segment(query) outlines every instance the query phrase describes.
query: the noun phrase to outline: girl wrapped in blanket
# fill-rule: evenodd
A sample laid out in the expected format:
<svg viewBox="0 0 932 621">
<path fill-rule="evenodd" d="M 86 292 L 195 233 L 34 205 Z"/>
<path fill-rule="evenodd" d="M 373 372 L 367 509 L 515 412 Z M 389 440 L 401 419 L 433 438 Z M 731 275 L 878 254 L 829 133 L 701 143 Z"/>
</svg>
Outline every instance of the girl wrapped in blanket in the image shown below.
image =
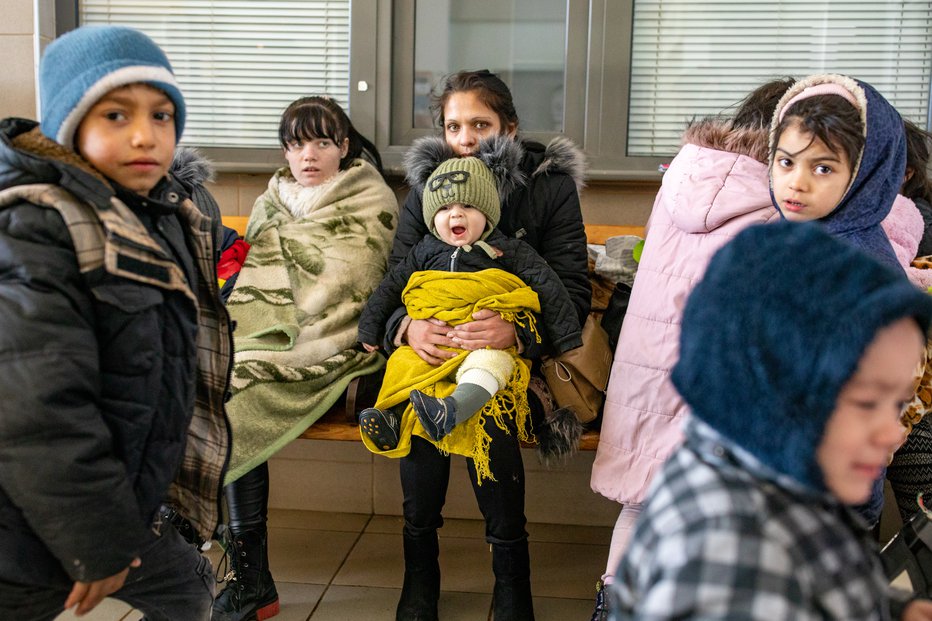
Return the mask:
<svg viewBox="0 0 932 621">
<path fill-rule="evenodd" d="M 226 307 L 237 324 L 231 398 L 226 407 L 232 428 L 233 446 L 225 491 L 228 506 L 231 562 L 235 577 L 215 601 L 212 618 L 224 621 L 271 617 L 279 612 L 278 595 L 268 565 L 268 535 L 269 457 L 308 428 L 336 402 L 352 378 L 376 371 L 384 364 L 380 356 L 360 351 L 355 344 L 358 317 L 366 300 L 384 274 L 397 222 L 397 200 L 381 175 L 381 159 L 375 146 L 358 132 L 338 103 L 329 97 L 302 97 L 285 108 L 279 126 L 279 139 L 287 165 L 272 175 L 267 190 L 255 202 L 244 237 L 251 247 Z"/>
</svg>

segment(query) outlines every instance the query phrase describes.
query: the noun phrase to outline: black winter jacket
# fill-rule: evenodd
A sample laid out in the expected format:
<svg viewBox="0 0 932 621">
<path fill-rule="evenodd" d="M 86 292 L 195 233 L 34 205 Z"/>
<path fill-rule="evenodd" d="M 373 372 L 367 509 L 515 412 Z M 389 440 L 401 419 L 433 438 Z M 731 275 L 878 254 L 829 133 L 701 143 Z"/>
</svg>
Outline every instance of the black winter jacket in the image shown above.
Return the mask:
<svg viewBox="0 0 932 621">
<path fill-rule="evenodd" d="M 8 118 L 0 123 L 0 409 L 0 581 L 67 588 L 74 581 L 94 581 L 125 569 L 151 535 L 147 533 L 162 502 L 173 502 L 202 535 L 215 527 L 230 436 L 222 409 L 232 352 L 228 317 L 218 301 L 210 222 L 194 209 L 181 185 L 167 177 L 149 197 L 179 218 L 188 249 L 188 269 L 199 281 L 191 287 L 176 263 L 115 197 L 112 186 L 80 157 L 42 136 L 32 121 Z M 97 239 L 104 228 L 107 236 L 99 267 L 92 269 L 75 253 L 78 240 Z M 75 204 L 89 212 L 84 236 L 67 225 L 54 205 Z M 48 184 L 42 194 L 28 194 L 27 184 Z"/>
<path fill-rule="evenodd" d="M 542 258 L 524 241 L 506 237 L 495 228 L 484 242 L 503 253 L 500 257 L 493 258 L 477 245 L 468 250 L 450 245 L 430 234 L 426 235 L 409 253 L 405 259 L 391 268 L 369 300 L 361 315 L 359 323 L 359 342 L 377 344 L 382 341 L 385 322 L 402 302 L 402 293 L 413 273 L 424 270 L 433 270 L 455 272 L 474 272 L 486 269 L 497 268 L 519 277 L 538 294 L 541 304 L 545 334 L 554 349 L 560 353 L 581 345 L 581 329 L 575 308 L 558 276 Z"/>
<path fill-rule="evenodd" d="M 583 154 L 567 138 L 556 138 L 547 147 L 532 141 L 496 140 L 482 143 L 476 155 L 488 164 L 497 178 L 501 179 L 503 174 L 489 158 L 497 158 L 496 149 L 515 147 L 519 150 L 511 171 L 518 180 L 501 188 L 501 218 L 497 227 L 505 236 L 521 239 L 529 244 L 549 265 L 559 277 L 568 293 L 576 310 L 580 325 L 584 323 L 591 307 L 591 287 L 588 275 L 586 236 L 579 201 L 578 188 L 582 186 L 585 164 Z M 408 253 L 429 231 L 423 220 L 421 198 L 424 183 L 436 166 L 455 155 L 442 137 L 427 137 L 414 142 L 406 157 L 407 178 L 411 189 L 399 215 L 399 224 L 389 262 L 390 267 L 400 263 Z M 388 352 L 394 349 L 394 337 L 404 315 L 403 309 L 394 313 L 387 323 L 384 344 Z M 552 349 L 548 342 L 538 346 L 524 335 L 525 356 L 535 358 Z"/>
</svg>

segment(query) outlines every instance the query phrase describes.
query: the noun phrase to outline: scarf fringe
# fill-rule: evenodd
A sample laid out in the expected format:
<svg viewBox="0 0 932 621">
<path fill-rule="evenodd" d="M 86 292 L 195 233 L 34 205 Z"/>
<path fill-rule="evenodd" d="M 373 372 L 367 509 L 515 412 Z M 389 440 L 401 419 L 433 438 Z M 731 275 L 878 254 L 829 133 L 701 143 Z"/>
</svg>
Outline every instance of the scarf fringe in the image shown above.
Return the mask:
<svg viewBox="0 0 932 621">
<path fill-rule="evenodd" d="M 472 458 L 474 462 L 477 475 L 477 483 L 481 486 L 484 480 L 496 481 L 491 471 L 489 452 L 491 438 L 485 428 L 486 416 L 492 416 L 497 427 L 510 435 L 511 431 L 507 423 L 508 420 L 514 421 L 519 441 L 526 442 L 536 442 L 537 440 L 530 428 L 529 419 L 530 411 L 527 399 L 527 389 L 530 373 L 525 365 L 517 364 L 505 390 L 497 393 L 476 416 L 474 446 Z"/>
</svg>

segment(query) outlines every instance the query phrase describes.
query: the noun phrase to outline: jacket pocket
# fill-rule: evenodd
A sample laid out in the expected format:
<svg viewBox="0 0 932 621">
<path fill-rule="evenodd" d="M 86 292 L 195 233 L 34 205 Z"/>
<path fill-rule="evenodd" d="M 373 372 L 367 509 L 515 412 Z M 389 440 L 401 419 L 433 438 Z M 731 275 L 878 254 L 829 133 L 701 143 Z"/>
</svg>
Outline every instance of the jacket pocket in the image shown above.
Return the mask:
<svg viewBox="0 0 932 621">
<path fill-rule="evenodd" d="M 92 288 L 95 298 L 99 301 L 117 308 L 126 313 L 135 314 L 162 303 L 164 299 L 163 292 L 156 288 L 128 282 L 116 282 L 114 283 L 103 283 Z"/>
</svg>

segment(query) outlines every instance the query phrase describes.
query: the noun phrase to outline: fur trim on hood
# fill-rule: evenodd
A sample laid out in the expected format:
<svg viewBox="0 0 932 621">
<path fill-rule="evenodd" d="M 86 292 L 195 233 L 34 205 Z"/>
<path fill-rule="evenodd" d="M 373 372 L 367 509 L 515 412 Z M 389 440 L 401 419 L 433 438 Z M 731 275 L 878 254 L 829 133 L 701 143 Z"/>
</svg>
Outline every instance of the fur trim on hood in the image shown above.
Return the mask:
<svg viewBox="0 0 932 621">
<path fill-rule="evenodd" d="M 716 118 L 705 118 L 690 123 L 683 135 L 681 144 L 691 144 L 701 147 L 743 155 L 765 164 L 768 162 L 768 145 L 769 133 L 766 128 L 753 129 L 733 126 L 731 120 Z"/>
<path fill-rule="evenodd" d="M 182 185 L 189 193 L 192 201 L 204 215 L 211 219 L 215 243 L 215 247 L 219 248 L 222 242 L 222 217 L 219 205 L 205 186 L 207 182 L 214 181 L 214 168 L 212 162 L 196 149 L 189 147 L 177 147 L 169 171 L 169 176 Z"/>
<path fill-rule="evenodd" d="M 562 173 L 568 175 L 573 179 L 576 186 L 577 192 L 581 192 L 585 185 L 585 175 L 587 168 L 586 157 L 582 150 L 569 139 L 562 135 L 553 139 L 546 147 L 543 161 L 534 172 L 533 175 Z"/>
<path fill-rule="evenodd" d="M 526 154 L 522 141 L 505 136 L 495 136 L 481 142 L 475 155 L 489 167 L 496 179 L 500 196 L 503 201 L 517 188 L 526 184 L 526 176 L 521 166 Z M 421 192 L 429 176 L 443 161 L 457 156 L 442 136 L 430 136 L 416 140 L 408 150 L 404 158 L 406 181 L 413 191 Z M 573 142 L 564 137 L 557 137 L 548 144 L 544 152 L 544 158 L 531 175 L 566 174 L 572 177 L 578 190 L 583 189 L 586 166 L 585 155 Z"/>
<path fill-rule="evenodd" d="M 524 150 L 520 143 L 507 137 L 497 137 L 481 142 L 475 156 L 489 168 L 495 179 L 499 197 L 503 200 L 516 188 L 526 183 L 524 174 L 519 165 L 524 156 Z M 427 180 L 440 164 L 457 156 L 453 150 L 441 136 L 431 136 L 416 140 L 403 158 L 406 171 L 406 181 L 413 191 L 421 193 Z"/>
<path fill-rule="evenodd" d="M 189 188 L 213 181 L 215 177 L 215 171 L 212 163 L 196 149 L 191 147 L 180 146 L 176 148 L 174 156 L 169 172 L 173 177 Z"/>
</svg>

